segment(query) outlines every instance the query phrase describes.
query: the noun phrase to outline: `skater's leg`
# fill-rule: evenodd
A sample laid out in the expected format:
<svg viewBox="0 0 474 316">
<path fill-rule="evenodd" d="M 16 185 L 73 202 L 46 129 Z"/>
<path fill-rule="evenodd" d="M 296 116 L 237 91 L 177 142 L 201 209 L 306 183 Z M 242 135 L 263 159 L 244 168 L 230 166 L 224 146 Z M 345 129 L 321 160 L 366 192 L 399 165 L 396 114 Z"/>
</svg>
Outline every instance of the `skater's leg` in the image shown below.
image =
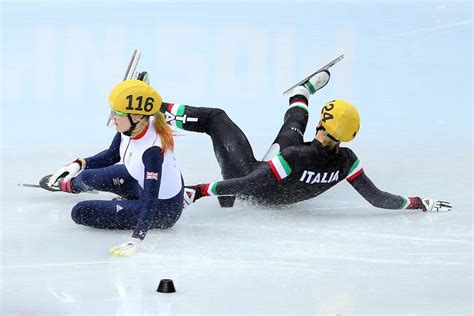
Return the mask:
<svg viewBox="0 0 474 316">
<path fill-rule="evenodd" d="M 94 200 L 80 202 L 73 207 L 71 214 L 72 219 L 78 224 L 91 227 L 103 229 L 134 229 L 138 220 L 138 210 L 139 212 L 141 202 L 137 200 L 113 201 L 95 200 Z"/>
<path fill-rule="evenodd" d="M 220 166 L 222 175 L 224 179 L 244 176 L 249 173 L 257 162 L 255 158 L 250 144 L 247 138 L 240 128 L 234 123 L 222 109 L 214 108 L 197 107 L 185 105 L 164 103 L 161 109 L 165 114 L 167 121 L 171 124 L 181 129 L 208 134 L 212 139 L 215 155 Z"/>
<path fill-rule="evenodd" d="M 222 109 L 214 108 L 195 107 L 186 105 L 163 103 L 161 110 L 165 115 L 166 120 L 172 125 L 185 130 L 209 134 L 211 138 L 213 145 L 215 155 L 221 169 L 222 179 L 227 179 L 244 176 L 251 172 L 257 163 L 250 144 L 247 138 L 240 128 L 234 123 Z M 223 196 L 218 198 L 219 202 L 222 207 L 232 207 L 235 200 L 235 196 Z"/>
<path fill-rule="evenodd" d="M 309 96 L 326 85 L 330 77 L 329 71 L 323 71 L 312 76 L 305 85 L 297 86 L 292 92 L 289 101 L 289 107 L 284 116 L 284 122 L 272 145 L 265 155 L 262 161 L 269 161 L 279 152 L 288 147 L 300 144 L 304 142 L 304 135 L 308 120 L 308 116 Z"/>
<path fill-rule="evenodd" d="M 71 184 L 74 189 L 78 191 L 85 191 L 94 190 L 110 192 L 127 199 L 134 200 L 139 198 L 143 190 L 135 179 L 131 177 L 123 163 L 99 169 L 87 169 L 71 180 Z"/>
<path fill-rule="evenodd" d="M 288 147 L 300 144 L 304 142 L 304 135 L 308 120 L 308 100 L 304 95 L 298 94 L 290 97 L 290 107 L 286 112 L 284 118 L 284 122 L 274 141 L 262 160 L 267 161 L 271 160 L 277 153 Z"/>
<path fill-rule="evenodd" d="M 143 201 L 137 200 L 108 201 L 100 200 L 92 200 L 90 201 L 84 201 L 80 202 L 73 207 L 71 214 L 72 219 L 78 224 L 101 229 L 134 229 L 138 222 Z M 151 224 L 149 228 L 155 228 L 164 229 L 172 227 L 180 218 L 183 207 L 183 189 L 175 197 L 164 200 L 157 200 L 153 207 L 153 212 L 150 213 L 151 217 L 149 220 Z"/>
</svg>

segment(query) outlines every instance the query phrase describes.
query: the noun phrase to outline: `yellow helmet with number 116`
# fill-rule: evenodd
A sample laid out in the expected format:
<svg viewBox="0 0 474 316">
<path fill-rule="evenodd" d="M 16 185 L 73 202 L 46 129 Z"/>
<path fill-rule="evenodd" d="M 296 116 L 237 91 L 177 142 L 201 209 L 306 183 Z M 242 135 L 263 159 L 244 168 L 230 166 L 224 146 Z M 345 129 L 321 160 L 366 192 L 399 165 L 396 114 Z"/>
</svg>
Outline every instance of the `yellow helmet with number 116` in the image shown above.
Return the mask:
<svg viewBox="0 0 474 316">
<path fill-rule="evenodd" d="M 337 100 L 332 100 L 325 105 L 321 111 L 321 127 L 334 139 L 341 142 L 348 142 L 355 138 L 360 128 L 360 118 L 357 109 L 350 103 L 344 100 L 339 99 Z"/>
<path fill-rule="evenodd" d="M 153 115 L 158 112 L 162 103 L 162 98 L 159 93 L 146 83 L 140 80 L 125 80 L 116 85 L 112 90 L 109 96 L 109 105 L 114 112 L 122 114 L 131 114 L 146 115 L 148 116 Z"/>
</svg>

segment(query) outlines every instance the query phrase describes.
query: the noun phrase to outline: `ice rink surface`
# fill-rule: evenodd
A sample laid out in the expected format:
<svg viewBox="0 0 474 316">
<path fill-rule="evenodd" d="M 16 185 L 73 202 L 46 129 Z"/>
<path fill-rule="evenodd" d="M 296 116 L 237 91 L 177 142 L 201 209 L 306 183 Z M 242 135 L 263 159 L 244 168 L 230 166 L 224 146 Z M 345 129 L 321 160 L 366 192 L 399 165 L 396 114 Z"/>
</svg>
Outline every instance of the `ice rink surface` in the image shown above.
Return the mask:
<svg viewBox="0 0 474 316">
<path fill-rule="evenodd" d="M 344 183 L 316 199 L 290 207 L 277 209 L 261 209 L 238 202 L 233 209 L 221 209 L 215 199 L 202 200 L 186 209 L 176 226 L 166 231 L 152 231 L 147 237 L 142 249 L 133 258 L 112 258 L 106 249 L 129 239 L 130 232 L 103 231 L 77 226 L 70 218 L 70 209 L 78 201 L 93 198 L 111 198 L 107 194 L 74 196 L 14 186 L 19 179 L 41 177 L 40 171 L 55 163 L 60 164 L 59 154 L 42 152 L 33 156 L 45 158 L 32 165 L 28 157 L 7 153 L 4 162 L 11 167 L 5 172 L 2 229 L 2 310 L 3 314 L 150 315 L 200 314 L 327 314 L 332 315 L 375 314 L 468 315 L 472 312 L 472 209 L 470 192 L 463 188 L 471 185 L 460 170 L 452 188 L 443 188 L 443 197 L 450 198 L 456 209 L 449 213 L 423 213 L 419 211 L 395 211 L 375 209 L 362 199 L 348 184 Z M 419 178 L 409 184 L 387 171 L 396 180 L 378 185 L 396 192 L 442 192 L 430 179 L 433 165 L 419 167 L 414 164 L 403 173 L 419 172 Z M 178 291 L 173 294 L 156 293 L 159 279 L 172 278 Z M 369 170 L 379 170 L 377 178 L 384 178 L 383 164 L 372 163 Z M 449 177 L 448 167 L 440 170 L 440 178 Z M 182 168 L 192 170 L 191 163 Z"/>
<path fill-rule="evenodd" d="M 137 6 L 124 1 L 100 3 L 2 2 L 2 41 L 1 270 L 0 315 L 192 315 L 196 314 L 375 315 L 473 315 L 472 95 L 472 3 L 454 1 L 386 2 L 360 2 L 236 3 L 229 5 L 205 2 L 199 4 L 144 2 Z M 76 158 L 93 155 L 108 146 L 115 132 L 104 127 L 108 112 L 106 100 L 110 88 L 121 78 L 133 48 L 143 51 L 139 69 L 150 71 L 151 81 L 166 100 L 223 108 L 248 135 L 257 157 L 262 157 L 279 129 L 288 99 L 280 95 L 286 88 L 342 52 L 347 57 L 333 69 L 330 84 L 312 98 L 306 139 L 311 141 L 320 108 L 328 100 L 341 97 L 355 102 L 363 120 L 358 138 L 347 145 L 357 153 L 367 174 L 380 189 L 398 194 L 447 199 L 455 206 L 450 213 L 374 209 L 346 182 L 314 199 L 283 208 L 261 208 L 238 201 L 232 209 L 222 209 L 214 198 L 203 199 L 186 209 L 173 229 L 150 232 L 136 255 L 130 258 L 112 258 L 107 249 L 128 240 L 130 231 L 104 231 L 78 226 L 69 217 L 74 204 L 85 199 L 111 199 L 107 193 L 71 195 L 16 186 L 23 182 L 33 182 Z M 176 153 L 185 181 L 191 184 L 221 179 L 208 137 L 185 132 L 176 137 Z M 159 279 L 172 278 L 178 292 L 171 294 L 156 293 Z"/>
</svg>

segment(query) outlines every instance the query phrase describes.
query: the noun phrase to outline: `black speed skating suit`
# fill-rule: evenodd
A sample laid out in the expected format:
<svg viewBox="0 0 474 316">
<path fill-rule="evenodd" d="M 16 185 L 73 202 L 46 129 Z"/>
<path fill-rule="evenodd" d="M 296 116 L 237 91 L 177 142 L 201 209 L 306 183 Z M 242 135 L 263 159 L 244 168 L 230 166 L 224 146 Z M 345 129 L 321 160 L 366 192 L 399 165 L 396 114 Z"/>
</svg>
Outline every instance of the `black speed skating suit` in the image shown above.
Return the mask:
<svg viewBox="0 0 474 316">
<path fill-rule="evenodd" d="M 280 153 L 269 161 L 256 161 L 247 137 L 222 109 L 189 106 L 181 104 L 163 103 L 161 110 L 171 124 L 188 131 L 206 133 L 211 137 L 215 154 L 225 181 L 204 184 L 201 189 L 203 195 L 233 195 L 259 204 L 274 205 L 289 204 L 310 199 L 319 195 L 343 180 L 347 180 L 366 200 L 376 207 L 392 209 L 413 208 L 419 204 L 419 198 L 411 198 L 380 191 L 366 175 L 357 157 L 350 148 L 340 147 L 336 152 L 323 147 L 319 141 L 304 142 L 303 137 L 308 119 L 308 103 L 305 97 L 298 95 L 290 98 L 290 106 L 285 115 L 283 124 L 274 142 L 280 146 Z"/>
</svg>

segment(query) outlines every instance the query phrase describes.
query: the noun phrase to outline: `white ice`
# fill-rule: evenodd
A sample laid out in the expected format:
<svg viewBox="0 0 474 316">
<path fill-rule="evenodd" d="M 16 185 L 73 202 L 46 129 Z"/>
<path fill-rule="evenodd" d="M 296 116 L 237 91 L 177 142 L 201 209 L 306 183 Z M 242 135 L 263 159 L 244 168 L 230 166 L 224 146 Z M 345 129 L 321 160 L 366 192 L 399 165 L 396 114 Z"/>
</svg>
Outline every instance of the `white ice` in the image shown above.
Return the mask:
<svg viewBox="0 0 474 316">
<path fill-rule="evenodd" d="M 128 239 L 130 232 L 105 231 L 77 226 L 70 218 L 70 208 L 79 201 L 98 197 L 85 194 L 76 196 L 14 186 L 20 180 L 37 178 L 72 155 L 64 152 L 32 152 L 30 157 L 7 151 L 4 157 L 4 169 L 2 217 L 2 312 L 6 314 L 114 314 L 118 315 L 219 314 L 357 314 L 408 313 L 438 315 L 469 314 L 472 308 L 472 216 L 469 192 L 463 187 L 471 185 L 455 165 L 456 177 L 450 175 L 452 169 L 442 168 L 436 179 L 450 179 L 452 186 L 440 190 L 431 171 L 438 165 L 436 160 L 423 166 L 407 163 L 402 172 L 384 168 L 388 164 L 398 164 L 387 157 L 383 163 L 371 162 L 368 172 L 379 186 L 392 192 L 430 194 L 451 199 L 456 209 L 448 213 L 423 213 L 419 211 L 382 210 L 371 207 L 346 182 L 316 199 L 286 208 L 261 209 L 238 202 L 232 209 L 221 209 L 214 198 L 202 200 L 186 209 L 176 226 L 166 231 L 151 231 L 137 256 L 130 258 L 112 258 L 106 249 Z M 177 289 L 175 294 L 156 293 L 159 279 L 172 278 Z M 182 157 L 184 174 L 206 162 L 199 160 L 187 161 Z M 189 180 L 205 179 L 208 174 L 205 168 L 199 168 Z M 409 178 L 418 173 L 418 178 L 407 182 L 398 172 Z M 415 162 L 422 153 L 418 152 L 408 157 Z M 188 144 L 194 154 L 199 155 L 199 150 Z M 106 194 L 99 194 L 100 199 L 111 198 Z M 203 135 L 189 135 L 187 140 Z"/>
</svg>

